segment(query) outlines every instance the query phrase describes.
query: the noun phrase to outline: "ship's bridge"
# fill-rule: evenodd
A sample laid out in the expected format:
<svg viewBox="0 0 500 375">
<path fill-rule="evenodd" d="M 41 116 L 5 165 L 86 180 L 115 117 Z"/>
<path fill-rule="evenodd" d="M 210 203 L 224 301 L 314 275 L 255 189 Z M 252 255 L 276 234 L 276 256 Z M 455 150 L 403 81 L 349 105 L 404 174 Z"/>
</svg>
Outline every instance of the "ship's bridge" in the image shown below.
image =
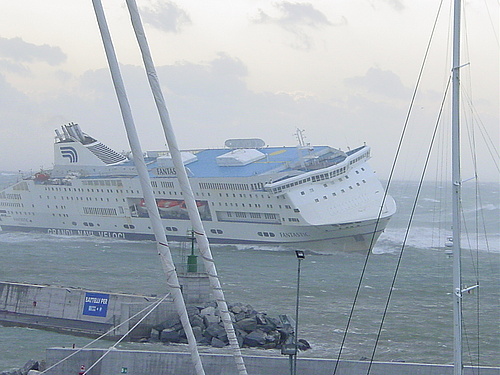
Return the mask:
<svg viewBox="0 0 500 375">
<path fill-rule="evenodd" d="M 318 163 L 318 165 L 327 165 L 325 167 L 297 175 L 293 176 L 285 176 L 281 179 L 265 185 L 265 190 L 274 194 L 279 194 L 284 193 L 284 191 L 299 185 L 318 182 L 332 179 L 346 174 L 351 168 L 355 164 L 368 160 L 370 156 L 370 148 L 367 146 L 362 146 L 353 150 L 349 151 L 345 154 L 347 156 L 338 155 L 331 159 L 330 158 L 328 164 L 325 159 L 322 163 Z"/>
</svg>

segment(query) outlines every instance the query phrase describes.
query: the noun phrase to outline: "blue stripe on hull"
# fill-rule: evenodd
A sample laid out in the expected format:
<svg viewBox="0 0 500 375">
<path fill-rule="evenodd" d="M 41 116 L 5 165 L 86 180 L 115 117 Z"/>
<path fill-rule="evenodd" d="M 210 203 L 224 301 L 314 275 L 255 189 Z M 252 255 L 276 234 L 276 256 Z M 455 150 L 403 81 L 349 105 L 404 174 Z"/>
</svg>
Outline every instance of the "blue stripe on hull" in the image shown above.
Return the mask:
<svg viewBox="0 0 500 375">
<path fill-rule="evenodd" d="M 131 240 L 135 241 L 148 240 L 154 241 L 155 239 L 154 234 L 138 233 L 132 233 L 88 230 L 66 229 L 51 228 L 29 227 L 25 227 L 2 225 L 1 227 L 3 231 L 8 232 L 40 233 L 58 235 L 69 236 L 92 237 L 109 238 Z M 217 244 L 269 244 L 274 244 L 270 242 L 238 240 L 218 238 L 210 238 L 210 243 Z M 187 236 L 167 235 L 167 239 L 170 241 L 181 242 L 191 241 Z"/>
</svg>

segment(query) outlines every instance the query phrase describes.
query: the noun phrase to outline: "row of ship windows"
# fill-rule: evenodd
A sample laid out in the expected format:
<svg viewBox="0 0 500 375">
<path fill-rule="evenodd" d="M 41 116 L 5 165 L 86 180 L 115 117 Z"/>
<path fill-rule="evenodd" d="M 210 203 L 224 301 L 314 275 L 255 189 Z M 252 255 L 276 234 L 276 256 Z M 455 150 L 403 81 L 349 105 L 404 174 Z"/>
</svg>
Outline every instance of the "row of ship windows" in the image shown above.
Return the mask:
<svg viewBox="0 0 500 375">
<path fill-rule="evenodd" d="M 366 157 L 367 159 L 369 156 L 369 152 L 367 152 L 358 157 L 350 161 L 350 165 L 351 165 L 357 162 Z"/>
<path fill-rule="evenodd" d="M 122 186 L 122 181 L 120 180 L 82 180 L 82 184 L 84 185 L 99 186 Z"/>
<path fill-rule="evenodd" d="M 128 194 L 140 193 L 140 190 L 116 189 L 117 190 L 109 189 L 88 188 L 86 189 L 82 188 L 60 187 L 54 187 L 46 186 L 45 189 L 47 191 L 65 191 L 72 192 L 70 191 L 79 192 L 86 192 L 90 193 L 93 192 L 97 192 L 105 193 L 103 192 L 112 193 L 118 193 L 123 194 L 124 192 Z M 183 195 L 182 192 L 172 191 L 168 191 L 168 195 Z M 157 190 L 159 191 L 154 191 L 155 194 L 162 195 L 167 195 L 167 191 L 161 191 Z M 249 198 L 258 198 L 260 194 L 249 194 Z M 239 197 L 246 198 L 246 194 L 239 194 Z M 10 197 L 6 198 L 21 199 L 20 194 L 18 198 Z M 263 193 L 259 197 L 264 198 L 266 197 Z M 205 197 L 205 193 L 202 192 L 201 195 Z M 226 193 L 226 197 L 230 197 L 228 193 Z M 242 185 L 240 184 L 229 184 L 232 185 Z M 218 193 L 222 198 L 223 194 Z M 237 195 L 233 193 L 233 198 Z M 207 196 L 210 196 L 210 193 L 207 193 Z M 268 194 L 267 198 L 271 198 Z M 237 190 L 235 189 L 227 189 L 230 190 Z M 17 194 L 10 194 L 13 195 L 19 195 Z M 204 184 L 212 185 L 208 183 Z M 200 195 L 197 192 L 196 195 Z M 152 187 L 157 187 L 156 185 Z"/>
<path fill-rule="evenodd" d="M 66 201 L 67 200 L 69 200 L 74 201 L 72 200 L 81 201 L 93 201 L 91 200 L 105 202 L 110 202 L 110 198 L 100 198 L 94 197 L 96 198 L 88 197 L 80 197 L 66 196 Z M 119 202 L 119 198 L 115 198 L 115 202 Z M 51 199 L 50 196 L 46 196 L 46 199 Z M 64 200 L 65 198 L 63 195 L 60 200 Z M 56 196 L 54 196 L 54 199 L 56 200 L 59 198 Z M 123 202 L 126 202 L 126 199 L 122 199 Z M 43 199 L 41 195 L 38 198 Z"/>
<path fill-rule="evenodd" d="M 158 187 L 158 182 L 160 182 L 160 187 L 165 188 L 174 188 L 174 183 L 171 181 L 151 181 L 151 186 L 155 188 Z"/>
<path fill-rule="evenodd" d="M 316 182 L 332 178 L 342 174 L 346 172 L 346 167 L 342 167 L 330 172 L 320 174 L 305 178 L 301 180 L 278 186 L 272 189 L 273 193 L 278 193 L 285 189 L 299 185 L 304 184 L 311 182 Z"/>
<path fill-rule="evenodd" d="M 330 179 L 345 173 L 347 171 L 346 167 L 343 167 L 329 172 L 316 175 L 291 183 L 279 186 L 272 189 L 273 193 L 277 193 L 281 192 L 281 190 L 285 189 L 302 184 L 310 182 L 316 182 Z M 365 154 L 355 159 L 350 162 L 351 165 L 364 158 L 369 155 Z M 365 167 L 361 167 L 361 171 L 365 171 Z M 361 173 L 357 169 L 355 172 L 357 174 Z M 350 178 L 347 175 L 346 178 Z M 343 179 L 339 179 L 340 181 Z"/>
<path fill-rule="evenodd" d="M 84 214 L 92 215 L 111 216 L 117 216 L 117 213 L 116 209 L 112 208 L 108 208 L 90 207 L 83 207 L 83 210 Z"/>
<path fill-rule="evenodd" d="M 259 232 L 261 231 L 257 232 L 257 235 L 261 237 L 275 237 L 275 234 L 272 232 Z M 220 229 L 212 229 L 211 228 L 210 233 L 214 234 L 218 234 L 219 235 L 223 234 L 223 231 Z"/>
<path fill-rule="evenodd" d="M 259 198 L 259 194 L 253 194 L 255 195 L 249 194 L 249 198 Z M 243 193 L 242 195 L 240 192 L 239 197 L 242 198 L 246 198 L 247 196 L 247 195 Z M 260 194 L 260 198 L 264 199 L 267 196 L 263 194 Z M 230 194 L 228 193 L 225 194 L 226 197 L 230 197 Z M 232 197 L 236 197 L 238 196 L 234 193 L 233 192 Z M 221 193 L 218 194 L 220 195 L 218 196 L 223 197 L 223 194 Z M 269 199 L 272 197 L 269 195 L 267 195 L 268 200 Z"/>
<path fill-rule="evenodd" d="M 241 206 L 242 207 L 246 207 L 246 204 L 244 203 L 240 203 L 224 202 L 224 206 L 229 207 L 239 207 L 240 204 Z M 248 207 L 250 208 L 254 207 L 256 208 L 260 208 L 262 207 L 261 204 L 256 203 L 254 204 L 248 203 Z M 272 204 L 268 204 L 267 203 L 266 208 L 273 208 L 273 206 Z M 291 209 L 293 208 L 289 205 L 285 205 L 283 206 L 287 209 Z M 222 206 L 222 202 L 218 202 L 218 207 Z M 214 205 L 215 207 L 215 202 L 211 202 L 213 207 Z M 282 205 L 279 205 L 279 208 L 282 209 Z"/>
<path fill-rule="evenodd" d="M 21 203 L 2 202 L 0 202 L 0 206 L 9 207 L 23 207 L 25 206 Z"/>
<path fill-rule="evenodd" d="M 263 237 L 275 237 L 275 234 L 272 232 L 257 232 L 257 235 Z"/>
<path fill-rule="evenodd" d="M 250 213 L 242 212 L 226 212 L 226 216 L 230 218 L 234 216 L 240 218 L 247 218 L 247 216 L 250 218 L 261 218 L 262 216 L 266 219 L 275 219 L 279 217 L 279 215 L 278 214 L 270 213 L 262 213 L 248 212 Z"/>
<path fill-rule="evenodd" d="M 70 191 L 77 192 L 97 192 L 105 193 L 103 192 L 112 193 L 128 193 L 132 194 L 136 193 L 138 194 L 141 192 L 138 190 L 129 189 L 122 190 L 124 189 L 112 189 L 86 188 L 88 189 L 82 188 L 60 187 L 56 187 L 46 186 L 45 189 L 47 191 L 65 191 L 72 192 Z"/>
<path fill-rule="evenodd" d="M 5 199 L 11 199 L 20 200 L 22 199 L 21 194 L 7 193 L 2 192 L 1 194 L 0 192 L 0 198 Z"/>
<path fill-rule="evenodd" d="M 328 199 L 328 196 L 324 195 L 323 194 L 323 198 L 324 200 Z M 332 195 L 333 197 L 337 196 L 337 193 L 333 192 Z M 345 193 L 346 191 L 345 189 L 341 189 L 341 193 Z M 319 202 L 320 200 L 317 198 L 315 198 L 315 202 Z M 350 185 L 349 188 L 351 191 L 353 188 L 353 186 Z M 360 186 L 360 183 L 356 183 L 356 186 Z M 364 181 L 363 179 L 363 183 L 366 183 L 365 179 Z"/>
<path fill-rule="evenodd" d="M 248 184 L 226 183 L 199 183 L 200 190 L 201 189 L 223 190 L 250 190 L 250 188 Z"/>
<path fill-rule="evenodd" d="M 18 211 L 12 211 L 4 210 L 0 210 L 1 215 L 2 214 L 19 215 L 33 215 L 34 217 L 35 213 L 34 212 Z"/>
<path fill-rule="evenodd" d="M 345 189 L 341 189 L 340 191 L 341 193 L 345 193 L 346 191 Z M 337 193 L 333 191 L 332 196 L 337 196 Z M 361 185 L 358 181 L 355 185 L 359 187 Z M 305 191 L 301 191 L 301 195 L 305 195 L 306 193 Z M 309 188 L 310 192 L 314 192 L 314 190 L 313 188 Z M 352 184 L 351 186 L 350 184 L 349 189 L 352 190 L 353 188 Z M 364 179 L 363 178 L 362 183 L 366 183 L 366 180 Z M 327 199 L 327 197 L 325 194 L 322 198 Z M 314 200 L 317 202 L 319 202 L 318 198 Z M 324 183 L 324 187 L 326 187 L 329 185 L 325 184 Z M 346 177 L 347 179 L 347 176 Z"/>
</svg>

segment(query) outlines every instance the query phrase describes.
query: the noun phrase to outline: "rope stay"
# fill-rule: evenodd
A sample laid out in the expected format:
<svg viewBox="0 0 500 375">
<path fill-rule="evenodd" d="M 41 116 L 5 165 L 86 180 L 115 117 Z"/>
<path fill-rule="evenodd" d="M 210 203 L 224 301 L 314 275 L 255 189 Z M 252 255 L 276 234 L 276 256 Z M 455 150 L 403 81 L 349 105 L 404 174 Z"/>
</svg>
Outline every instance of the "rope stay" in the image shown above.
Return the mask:
<svg viewBox="0 0 500 375">
<path fill-rule="evenodd" d="M 431 33 L 420 69 L 415 87 L 405 119 L 404 124 L 395 155 L 389 175 L 387 186 L 385 190 L 384 197 L 379 215 L 380 219 L 383 205 L 393 179 L 396 165 L 397 164 L 407 130 L 411 113 L 414 106 L 417 93 L 422 79 L 423 73 L 427 60 L 440 13 L 442 8 L 443 0 L 441 0 L 437 12 Z M 344 332 L 336 362 L 334 368 L 333 375 L 336 375 L 338 367 L 352 319 L 361 288 L 362 283 L 366 270 L 371 251 L 368 251 L 366 255 L 352 305 Z M 369 373 L 374 356 L 375 350 L 374 350 L 367 373 Z M 401 251 L 400 258 L 402 255 L 402 249 Z M 374 237 L 372 237 L 373 242 Z"/>
<path fill-rule="evenodd" d="M 66 357 L 60 360 L 43 371 L 40 372 L 43 374 L 54 368 L 65 361 L 77 354 L 81 351 L 89 347 L 120 327 L 127 323 L 141 314 L 148 309 L 151 308 L 151 310 L 148 314 L 158 307 L 167 297 L 171 295 L 171 293 L 167 293 L 166 295 L 159 300 L 147 306 L 138 312 L 122 322 L 116 326 L 113 327 L 89 343 L 75 351 Z M 125 336 L 129 334 L 132 330 L 131 328 L 125 335 Z"/>
</svg>

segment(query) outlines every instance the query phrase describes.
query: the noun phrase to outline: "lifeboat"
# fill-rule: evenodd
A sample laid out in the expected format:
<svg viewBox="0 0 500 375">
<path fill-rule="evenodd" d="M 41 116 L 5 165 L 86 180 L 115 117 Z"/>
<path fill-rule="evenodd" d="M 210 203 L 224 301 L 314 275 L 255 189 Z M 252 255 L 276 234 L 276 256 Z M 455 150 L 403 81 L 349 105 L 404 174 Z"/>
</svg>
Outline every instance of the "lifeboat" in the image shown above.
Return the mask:
<svg viewBox="0 0 500 375">
<path fill-rule="evenodd" d="M 42 182 L 46 181 L 50 179 L 50 175 L 42 172 L 39 172 L 34 175 L 34 180 L 37 181 Z"/>
<path fill-rule="evenodd" d="M 157 199 L 156 201 L 157 207 L 158 207 L 160 211 L 169 211 L 175 209 L 180 206 L 183 202 L 182 201 L 174 200 L 161 199 Z M 141 199 L 139 206 L 144 209 L 146 209 L 146 204 L 144 199 Z"/>
</svg>

